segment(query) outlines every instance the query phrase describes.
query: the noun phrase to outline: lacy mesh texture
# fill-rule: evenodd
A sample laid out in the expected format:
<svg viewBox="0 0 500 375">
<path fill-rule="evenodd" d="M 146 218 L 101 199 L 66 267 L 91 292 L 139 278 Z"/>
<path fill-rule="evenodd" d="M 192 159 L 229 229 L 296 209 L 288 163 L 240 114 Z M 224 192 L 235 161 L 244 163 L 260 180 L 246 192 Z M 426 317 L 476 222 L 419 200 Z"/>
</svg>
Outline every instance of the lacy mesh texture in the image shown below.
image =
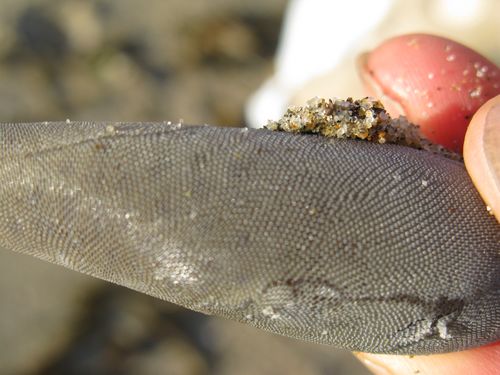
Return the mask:
<svg viewBox="0 0 500 375">
<path fill-rule="evenodd" d="M 172 125 L 164 123 L 63 123 L 0 124 L 0 247 L 47 260 L 202 312 L 244 322 L 275 333 L 352 350 L 379 353 L 420 354 L 463 350 L 500 339 L 500 233 L 498 223 L 490 216 L 461 163 L 426 152 L 395 145 L 378 145 L 363 141 L 327 139 L 316 135 L 298 135 L 257 130 Z"/>
</svg>

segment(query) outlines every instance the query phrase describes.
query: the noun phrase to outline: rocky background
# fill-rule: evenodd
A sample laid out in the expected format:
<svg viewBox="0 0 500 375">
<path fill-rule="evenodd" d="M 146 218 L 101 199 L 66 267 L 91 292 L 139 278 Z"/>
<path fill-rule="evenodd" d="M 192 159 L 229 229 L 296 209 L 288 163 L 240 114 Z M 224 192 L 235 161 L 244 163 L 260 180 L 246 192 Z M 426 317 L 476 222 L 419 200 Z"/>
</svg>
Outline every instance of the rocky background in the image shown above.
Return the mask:
<svg viewBox="0 0 500 375">
<path fill-rule="evenodd" d="M 165 0 L 1 0 L 0 5 L 0 121 L 7 122 L 57 120 L 183 120 L 187 123 L 210 123 L 222 125 L 241 125 L 243 121 L 243 105 L 248 96 L 272 70 L 273 59 L 286 0 L 205 1 Z M 0 374 L 149 374 L 196 375 L 211 374 L 266 375 L 367 374 L 366 370 L 347 352 L 275 336 L 243 325 L 209 317 L 33 259 L 0 249 Z"/>
</svg>

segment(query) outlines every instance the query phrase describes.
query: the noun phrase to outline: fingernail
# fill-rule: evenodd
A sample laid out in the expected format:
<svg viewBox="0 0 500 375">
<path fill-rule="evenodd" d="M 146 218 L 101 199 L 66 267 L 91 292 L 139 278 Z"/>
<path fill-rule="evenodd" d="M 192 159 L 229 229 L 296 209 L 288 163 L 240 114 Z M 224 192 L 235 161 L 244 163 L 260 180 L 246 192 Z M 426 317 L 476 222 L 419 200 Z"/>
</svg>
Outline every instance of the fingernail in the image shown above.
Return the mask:
<svg viewBox="0 0 500 375">
<path fill-rule="evenodd" d="M 363 353 L 355 353 L 355 354 L 358 358 L 373 374 L 378 375 L 392 375 L 393 373 L 382 364 L 378 361 L 374 360 L 372 356 L 367 356 Z"/>
<path fill-rule="evenodd" d="M 486 116 L 485 122 L 483 139 L 484 145 L 484 153 L 488 168 L 492 179 L 497 188 L 500 188 L 500 104 L 495 104 L 489 111 Z"/>
<path fill-rule="evenodd" d="M 500 95 L 485 103 L 479 110 L 472 119 L 467 132 L 464 145 L 464 159 L 467 170 L 475 185 L 486 204 L 488 211 L 496 217 L 500 223 Z"/>
</svg>

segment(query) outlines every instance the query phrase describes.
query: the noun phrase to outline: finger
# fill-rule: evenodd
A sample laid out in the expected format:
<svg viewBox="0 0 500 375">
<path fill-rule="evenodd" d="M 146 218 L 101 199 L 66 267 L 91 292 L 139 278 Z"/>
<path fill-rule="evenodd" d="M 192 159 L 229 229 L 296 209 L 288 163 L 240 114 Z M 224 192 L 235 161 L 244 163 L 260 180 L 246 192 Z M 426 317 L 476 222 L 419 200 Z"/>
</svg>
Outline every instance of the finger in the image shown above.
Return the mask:
<svg viewBox="0 0 500 375">
<path fill-rule="evenodd" d="M 414 356 L 374 355 L 363 353 L 357 353 L 358 358 L 376 375 L 411 375 L 417 374 L 426 375 L 441 375 L 445 374 L 462 375 L 498 375 L 498 371 L 500 360 L 500 344 L 495 344 L 484 347 L 460 352 L 445 354 L 426 356 Z"/>
<path fill-rule="evenodd" d="M 425 136 L 431 140 L 457 152 L 461 152 L 466 129 L 472 116 L 484 102 L 500 93 L 500 70 L 496 65 L 478 53 L 458 43 L 445 38 L 422 34 L 411 34 L 390 39 L 368 54 L 363 55 L 360 59 L 360 69 L 362 78 L 371 93 L 382 98 L 392 114 L 405 114 L 409 120 L 420 125 Z"/>
<path fill-rule="evenodd" d="M 466 167 L 475 185 L 488 207 L 500 223 L 500 95 L 489 101 L 474 115 L 466 135 L 464 146 L 464 158 Z"/>
</svg>

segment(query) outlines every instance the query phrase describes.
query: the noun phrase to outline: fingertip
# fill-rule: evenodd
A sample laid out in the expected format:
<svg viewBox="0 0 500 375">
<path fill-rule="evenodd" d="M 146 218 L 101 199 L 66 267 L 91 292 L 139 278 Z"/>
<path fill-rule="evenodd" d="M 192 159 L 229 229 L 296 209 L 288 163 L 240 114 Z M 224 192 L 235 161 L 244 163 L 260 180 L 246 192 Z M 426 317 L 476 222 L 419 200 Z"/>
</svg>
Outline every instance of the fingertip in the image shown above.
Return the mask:
<svg viewBox="0 0 500 375">
<path fill-rule="evenodd" d="M 403 112 L 409 120 L 420 125 L 424 135 L 432 141 L 441 144 L 454 151 L 461 152 L 466 130 L 472 116 L 484 102 L 500 93 L 500 72 L 497 66 L 478 53 L 456 42 L 437 36 L 422 34 L 411 34 L 389 39 L 363 58 L 360 68 L 361 77 L 370 92 L 383 100 L 399 104 L 399 109 L 391 113 L 394 107 L 392 103 L 388 106 L 391 114 Z"/>
<path fill-rule="evenodd" d="M 500 365 L 500 343 L 460 352 L 422 356 L 386 355 L 380 355 L 364 353 L 354 353 L 370 371 L 377 375 L 406 375 L 423 374 L 430 375 L 434 374 L 439 375 L 445 374 L 462 375 L 493 375 L 498 374 L 498 369 Z"/>
<path fill-rule="evenodd" d="M 500 95 L 486 102 L 474 116 L 467 131 L 464 144 L 464 159 L 467 170 L 480 194 L 491 212 L 497 219 L 500 223 Z"/>
</svg>

